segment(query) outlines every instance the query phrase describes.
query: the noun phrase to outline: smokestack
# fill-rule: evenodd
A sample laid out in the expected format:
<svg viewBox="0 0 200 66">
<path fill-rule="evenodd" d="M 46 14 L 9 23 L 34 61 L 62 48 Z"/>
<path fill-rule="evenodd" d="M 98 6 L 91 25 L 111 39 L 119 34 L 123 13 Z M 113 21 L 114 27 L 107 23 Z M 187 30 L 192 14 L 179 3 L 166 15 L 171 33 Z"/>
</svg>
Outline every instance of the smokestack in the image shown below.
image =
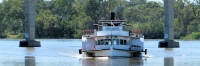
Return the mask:
<svg viewBox="0 0 200 66">
<path fill-rule="evenodd" d="M 115 20 L 115 12 L 111 12 L 111 20 Z"/>
</svg>

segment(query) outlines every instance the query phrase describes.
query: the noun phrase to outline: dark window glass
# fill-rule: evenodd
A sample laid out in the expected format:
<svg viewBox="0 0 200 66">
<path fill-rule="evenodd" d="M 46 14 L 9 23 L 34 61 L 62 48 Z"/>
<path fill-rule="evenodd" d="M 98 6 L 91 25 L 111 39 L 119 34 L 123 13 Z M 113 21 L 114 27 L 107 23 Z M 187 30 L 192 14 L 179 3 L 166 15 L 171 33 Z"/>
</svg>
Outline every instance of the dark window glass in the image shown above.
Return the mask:
<svg viewBox="0 0 200 66">
<path fill-rule="evenodd" d="M 124 40 L 120 39 L 120 45 L 123 45 L 123 41 Z"/>
<path fill-rule="evenodd" d="M 127 43 L 126 39 L 125 41 L 124 39 L 124 44 L 122 45 L 126 45 Z"/>
</svg>

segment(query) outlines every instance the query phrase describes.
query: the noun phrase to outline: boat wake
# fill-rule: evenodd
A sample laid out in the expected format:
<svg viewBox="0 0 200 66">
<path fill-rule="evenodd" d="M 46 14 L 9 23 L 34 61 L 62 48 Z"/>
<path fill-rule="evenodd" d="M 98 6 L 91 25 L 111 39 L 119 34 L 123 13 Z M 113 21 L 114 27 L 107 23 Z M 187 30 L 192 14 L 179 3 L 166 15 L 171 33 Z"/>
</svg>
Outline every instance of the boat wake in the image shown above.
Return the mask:
<svg viewBox="0 0 200 66">
<path fill-rule="evenodd" d="M 75 58 L 83 58 L 81 54 L 73 53 L 65 53 L 59 52 L 60 55 L 62 55 Z"/>
<path fill-rule="evenodd" d="M 184 54 L 180 55 L 177 56 L 182 56 L 183 57 L 188 56 Z"/>
<path fill-rule="evenodd" d="M 142 55 L 142 57 L 147 58 L 152 58 L 154 56 L 152 55 Z"/>
<path fill-rule="evenodd" d="M 80 54 L 78 54 L 71 57 L 80 58 L 80 59 L 84 57 Z"/>
</svg>

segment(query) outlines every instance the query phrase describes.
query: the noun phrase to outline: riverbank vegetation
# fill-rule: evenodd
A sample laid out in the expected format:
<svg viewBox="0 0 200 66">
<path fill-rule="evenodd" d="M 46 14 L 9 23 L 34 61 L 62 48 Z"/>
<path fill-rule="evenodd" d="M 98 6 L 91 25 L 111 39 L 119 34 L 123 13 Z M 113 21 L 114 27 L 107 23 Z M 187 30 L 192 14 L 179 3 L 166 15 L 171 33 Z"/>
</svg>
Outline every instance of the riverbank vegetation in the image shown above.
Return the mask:
<svg viewBox="0 0 200 66">
<path fill-rule="evenodd" d="M 128 23 L 133 25 L 131 26 L 126 29 L 142 30 L 144 31 L 144 35 L 146 39 L 162 39 L 163 37 L 163 30 L 164 22 L 163 24 L 164 14 L 163 3 L 150 1 L 148 2 L 145 0 L 129 0 L 131 1 L 125 0 L 50 0 L 52 1 L 37 0 L 36 9 L 36 19 L 35 17 L 36 23 L 36 38 L 81 38 L 82 32 L 82 30 L 87 29 L 93 29 L 97 28 L 92 24 L 97 23 L 98 20 L 103 19 L 110 19 L 110 12 L 113 11 L 116 13 L 116 19 L 120 19 L 127 20 Z M 200 1 L 198 0 L 193 1 L 195 2 L 190 2 L 187 0 L 176 0 L 174 5 L 175 9 L 174 22 L 174 38 L 177 39 L 199 39 L 200 35 Z M 3 0 L 3 1 L 0 5 L 0 38 L 23 38 L 24 30 L 24 13 L 23 15 L 24 9 L 24 0 Z"/>
</svg>

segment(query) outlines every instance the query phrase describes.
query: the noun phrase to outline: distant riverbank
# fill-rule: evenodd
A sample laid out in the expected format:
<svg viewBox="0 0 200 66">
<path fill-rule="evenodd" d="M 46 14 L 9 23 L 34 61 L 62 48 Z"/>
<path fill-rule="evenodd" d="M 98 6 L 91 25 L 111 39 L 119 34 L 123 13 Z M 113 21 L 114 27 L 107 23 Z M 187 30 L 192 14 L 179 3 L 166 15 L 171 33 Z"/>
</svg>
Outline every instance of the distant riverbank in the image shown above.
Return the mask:
<svg viewBox="0 0 200 66">
<path fill-rule="evenodd" d="M 181 37 L 180 40 L 200 40 L 200 32 L 193 32 L 193 33 L 184 37 Z M 15 39 L 24 39 L 24 35 L 23 34 L 19 34 L 17 35 L 10 35 L 0 36 L 0 38 L 1 38 L 4 39 L 2 38 Z M 82 39 L 80 38 L 64 38 L 66 37 L 60 38 L 55 38 L 43 37 L 39 37 L 41 38 L 35 37 L 38 39 Z M 144 38 L 147 39 L 152 39 L 150 38 Z M 157 39 L 161 39 L 163 38 L 159 38 Z"/>
</svg>

